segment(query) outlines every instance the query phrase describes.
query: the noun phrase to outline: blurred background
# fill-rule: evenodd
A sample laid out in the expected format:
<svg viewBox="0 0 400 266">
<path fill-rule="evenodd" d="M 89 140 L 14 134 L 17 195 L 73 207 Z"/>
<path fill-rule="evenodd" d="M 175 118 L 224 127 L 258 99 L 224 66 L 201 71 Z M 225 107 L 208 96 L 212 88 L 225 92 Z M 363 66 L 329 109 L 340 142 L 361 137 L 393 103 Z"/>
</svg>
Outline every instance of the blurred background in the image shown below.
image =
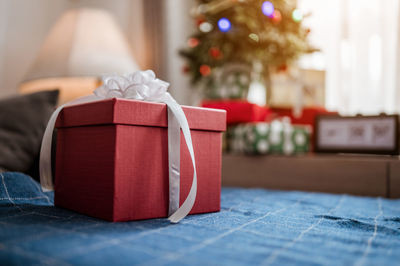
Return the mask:
<svg viewBox="0 0 400 266">
<path fill-rule="evenodd" d="M 374 195 L 388 195 L 388 177 L 394 176 L 400 185 L 399 142 L 400 82 L 400 6 L 398 0 L 339 0 L 331 1 L 309 0 L 84 0 L 0 0 L 0 100 L 39 91 L 56 89 L 60 91 L 58 105 L 89 94 L 102 83 L 101 76 L 108 74 L 123 74 L 152 68 L 158 77 L 170 83 L 170 92 L 180 104 L 226 109 L 228 128 L 224 136 L 223 181 L 224 185 L 257 186 L 284 189 L 301 189 Z M 356 157 L 364 153 L 392 155 L 388 157 Z M 241 177 L 253 171 L 254 182 L 244 182 Z M 38 154 L 42 134 L 38 133 L 34 156 Z M 278 158 L 247 156 L 268 154 L 283 156 Z M 337 155 L 343 153 L 358 154 L 351 158 Z M 320 158 L 321 153 L 331 153 L 335 156 Z M 23 171 L 6 165 L 3 169 Z M 43 128 L 50 113 L 43 117 Z M 292 180 L 295 173 L 300 180 Z"/>
<path fill-rule="evenodd" d="M 373 114 L 383 112 L 393 113 L 398 112 L 400 107 L 399 60 L 399 6 L 397 0 L 378 1 L 342 0 L 324 2 L 315 0 L 297 0 L 297 7 L 304 16 L 302 23 L 309 30 L 308 41 L 319 51 L 301 56 L 296 64 L 302 69 L 309 70 L 308 74 L 312 76 L 308 82 L 320 91 L 314 102 L 306 104 L 323 104 L 327 109 L 347 114 Z M 185 75 L 182 71 L 186 60 L 178 55 L 178 50 L 184 48 L 189 37 L 195 32 L 197 25 L 193 9 L 199 5 L 199 1 L 172 0 L 168 1 L 146 0 L 118 0 L 114 1 L 98 0 L 35 0 L 0 0 L 0 98 L 18 93 L 21 82 L 31 79 L 35 61 L 39 56 L 41 47 L 53 26 L 66 11 L 73 8 L 103 9 L 109 13 L 126 40 L 135 64 L 142 69 L 153 69 L 159 77 L 171 83 L 171 91 L 181 104 L 195 104 L 199 97 L 193 95 L 197 90 L 191 90 L 190 75 Z M 276 105 L 287 105 L 296 103 L 294 88 L 286 88 L 275 94 Z M 287 87 L 282 77 L 275 77 L 275 88 Z M 99 69 L 97 75 L 105 74 Z"/>
<path fill-rule="evenodd" d="M 72 0 L 40 0 L 36 1 L 22 0 L 13 1 L 1 0 L 0 5 L 1 18 L 0 29 L 0 97 L 4 97 L 18 93 L 18 88 L 21 82 L 25 80 L 29 72 L 33 68 L 43 43 L 54 25 L 67 10 L 78 8 L 100 9 L 106 11 L 112 18 L 118 31 L 120 31 L 132 55 L 132 60 L 142 69 L 153 69 L 160 78 L 167 80 L 172 84 L 171 88 L 179 102 L 188 104 L 190 92 L 187 80 L 182 74 L 181 69 L 183 63 L 177 54 L 177 49 L 186 43 L 186 39 L 193 27 L 190 18 L 189 11 L 194 2 L 188 1 L 119 0 L 115 1 L 99 0 L 80 1 Z M 107 74 L 100 69 L 97 75 Z M 94 25 L 94 30 L 101 31 L 98 26 Z"/>
</svg>

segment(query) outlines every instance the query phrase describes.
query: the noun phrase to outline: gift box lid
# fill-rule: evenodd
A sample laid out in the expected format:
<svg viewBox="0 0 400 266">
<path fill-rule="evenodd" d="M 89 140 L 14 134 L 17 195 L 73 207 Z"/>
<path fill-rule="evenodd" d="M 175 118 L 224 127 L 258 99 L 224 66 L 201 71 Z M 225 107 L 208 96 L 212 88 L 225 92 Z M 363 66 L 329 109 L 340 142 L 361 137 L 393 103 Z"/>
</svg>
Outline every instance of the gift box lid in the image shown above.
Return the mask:
<svg viewBox="0 0 400 266">
<path fill-rule="evenodd" d="M 167 108 L 166 104 L 162 103 L 149 102 L 134 100 L 116 98 L 112 98 L 93 102 L 64 107 L 60 113 L 56 122 L 55 128 L 95 125 L 116 124 L 167 127 L 168 123 L 167 114 Z M 186 116 L 191 129 L 215 131 L 226 131 L 226 111 L 207 108 L 185 106 L 181 106 Z"/>
</svg>

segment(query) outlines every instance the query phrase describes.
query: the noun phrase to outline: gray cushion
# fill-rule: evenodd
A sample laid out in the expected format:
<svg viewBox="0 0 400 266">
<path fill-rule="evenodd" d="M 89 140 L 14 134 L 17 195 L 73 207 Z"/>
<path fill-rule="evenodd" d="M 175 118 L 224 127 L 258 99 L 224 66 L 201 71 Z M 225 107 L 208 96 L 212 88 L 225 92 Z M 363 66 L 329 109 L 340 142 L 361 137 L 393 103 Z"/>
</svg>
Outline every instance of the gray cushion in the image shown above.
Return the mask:
<svg viewBox="0 0 400 266">
<path fill-rule="evenodd" d="M 44 91 L 0 100 L 0 168 L 6 169 L 10 171 L 26 172 L 33 168 L 37 169 L 38 158 L 43 134 L 48 121 L 57 104 L 59 90 L 53 90 L 51 91 Z M 38 178 L 38 176 L 33 177 Z"/>
</svg>

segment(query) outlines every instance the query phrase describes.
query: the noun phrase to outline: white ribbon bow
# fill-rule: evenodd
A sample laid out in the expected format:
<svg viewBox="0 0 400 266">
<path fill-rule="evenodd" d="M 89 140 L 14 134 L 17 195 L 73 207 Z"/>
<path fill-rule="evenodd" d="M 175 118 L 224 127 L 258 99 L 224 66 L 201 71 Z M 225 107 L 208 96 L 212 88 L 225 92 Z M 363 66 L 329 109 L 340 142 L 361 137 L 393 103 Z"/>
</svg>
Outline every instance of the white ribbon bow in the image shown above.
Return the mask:
<svg viewBox="0 0 400 266">
<path fill-rule="evenodd" d="M 120 76 L 116 75 L 103 77 L 103 85 L 94 90 L 94 95 L 83 97 L 58 107 L 52 115 L 47 125 L 42 142 L 40 157 L 40 179 L 43 190 L 46 191 L 53 190 L 52 172 L 51 165 L 51 151 L 52 135 L 57 117 L 62 108 L 66 106 L 96 101 L 109 98 L 122 98 L 165 103 L 168 107 L 168 141 L 169 175 L 169 220 L 173 223 L 177 223 L 187 215 L 191 210 L 195 202 L 197 190 L 197 177 L 193 147 L 190 130 L 186 117 L 181 107 L 167 91 L 169 83 L 156 78 L 153 71 L 148 70 L 146 71 L 138 71 L 126 76 Z M 194 171 L 192 185 L 188 195 L 181 207 L 179 207 L 180 177 L 180 129 L 182 129 L 183 135 L 191 157 Z"/>
</svg>

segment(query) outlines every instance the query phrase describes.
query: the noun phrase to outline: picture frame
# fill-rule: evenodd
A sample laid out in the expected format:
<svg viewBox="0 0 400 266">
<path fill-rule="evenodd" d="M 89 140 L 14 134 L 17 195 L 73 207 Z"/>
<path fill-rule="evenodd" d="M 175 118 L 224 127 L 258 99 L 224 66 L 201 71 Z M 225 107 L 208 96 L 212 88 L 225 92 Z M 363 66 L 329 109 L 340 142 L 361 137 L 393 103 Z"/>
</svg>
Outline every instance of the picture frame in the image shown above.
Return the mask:
<svg viewBox="0 0 400 266">
<path fill-rule="evenodd" d="M 330 114 L 328 115 L 318 115 L 315 120 L 314 147 L 315 152 L 326 153 L 357 153 L 374 154 L 399 155 L 399 115 L 358 116 L 343 116 Z"/>
</svg>

